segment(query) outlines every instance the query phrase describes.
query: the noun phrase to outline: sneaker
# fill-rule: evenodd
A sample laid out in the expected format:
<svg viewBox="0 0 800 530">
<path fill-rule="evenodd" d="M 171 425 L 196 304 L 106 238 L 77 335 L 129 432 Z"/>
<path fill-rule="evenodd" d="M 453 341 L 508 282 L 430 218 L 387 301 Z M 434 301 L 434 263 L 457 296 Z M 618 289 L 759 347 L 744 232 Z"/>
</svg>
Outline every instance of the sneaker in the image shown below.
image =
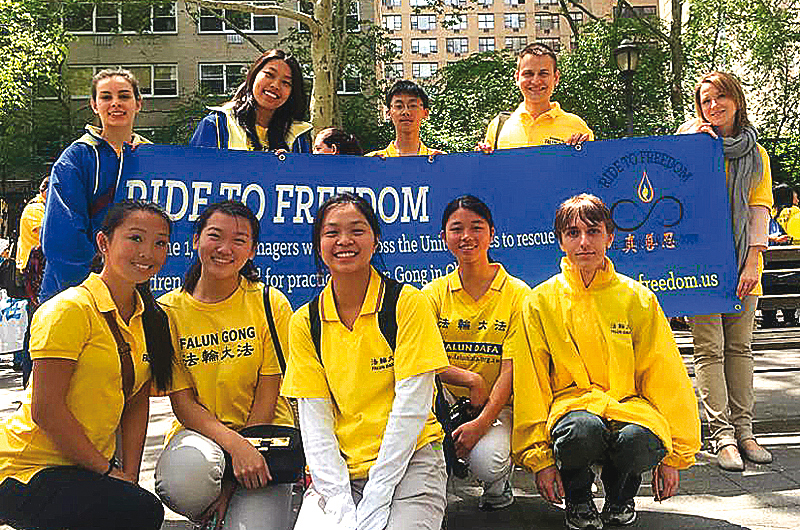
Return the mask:
<svg viewBox="0 0 800 530">
<path fill-rule="evenodd" d="M 487 511 L 493 511 L 502 509 L 507 507 L 514 503 L 514 498 L 512 488 L 510 481 L 506 481 L 502 494 L 496 495 L 491 495 L 484 493 L 480 498 L 478 506 L 480 510 Z"/>
<path fill-rule="evenodd" d="M 601 515 L 601 519 L 606 525 L 615 526 L 626 526 L 632 524 L 636 518 L 636 514 L 634 500 L 632 499 L 624 504 L 614 504 L 607 502 L 604 506 Z"/>
<path fill-rule="evenodd" d="M 567 528 L 571 530 L 603 530 L 603 522 L 593 500 L 579 503 L 566 503 L 565 519 Z"/>
</svg>

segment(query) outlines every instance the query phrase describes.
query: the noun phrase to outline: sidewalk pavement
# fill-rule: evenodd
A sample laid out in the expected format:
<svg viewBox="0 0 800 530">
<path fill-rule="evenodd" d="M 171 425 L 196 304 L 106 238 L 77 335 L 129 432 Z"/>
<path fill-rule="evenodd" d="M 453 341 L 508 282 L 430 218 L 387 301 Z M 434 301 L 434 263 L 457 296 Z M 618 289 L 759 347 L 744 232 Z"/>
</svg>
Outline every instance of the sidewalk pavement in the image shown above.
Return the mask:
<svg viewBox="0 0 800 530">
<path fill-rule="evenodd" d="M 800 529 L 800 388 L 800 349 L 758 351 L 755 360 L 756 421 L 754 426 L 761 442 L 774 453 L 774 462 L 769 465 L 748 465 L 744 473 L 724 472 L 716 466 L 712 455 L 701 451 L 696 465 L 681 473 L 680 491 L 676 497 L 660 503 L 653 501 L 648 475 L 644 479 L 636 501 L 639 514 L 631 528 L 654 530 L 681 529 L 725 530 L 746 529 L 759 530 Z M 447 529 L 452 530 L 564 530 L 563 507 L 549 505 L 538 496 L 533 475 L 518 468 L 512 479 L 516 501 L 511 507 L 497 512 L 482 512 L 477 509 L 480 487 L 472 481 L 457 481 L 448 486 Z M 141 473 L 141 485 L 152 492 L 154 487 L 153 472 L 163 441 L 163 436 L 173 421 L 168 398 L 156 398 L 151 401 L 151 413 Z M 19 375 L 11 371 L 9 355 L 0 357 L 0 421 L 15 409 L 22 396 Z M 163 530 L 191 530 L 194 526 L 183 517 L 168 511 Z M 11 530 L 1 525 L 0 530 Z"/>
</svg>

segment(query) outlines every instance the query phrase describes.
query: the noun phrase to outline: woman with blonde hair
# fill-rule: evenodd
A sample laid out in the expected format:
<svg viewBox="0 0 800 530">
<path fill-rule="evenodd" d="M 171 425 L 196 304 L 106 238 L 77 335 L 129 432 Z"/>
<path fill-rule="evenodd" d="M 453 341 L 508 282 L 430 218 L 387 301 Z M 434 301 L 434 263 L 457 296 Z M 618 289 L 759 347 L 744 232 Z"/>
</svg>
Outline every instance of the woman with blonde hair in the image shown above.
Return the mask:
<svg viewBox="0 0 800 530">
<path fill-rule="evenodd" d="M 769 157 L 763 147 L 757 143 L 758 133 L 748 120 L 745 97 L 739 81 L 731 74 L 714 71 L 703 76 L 697 84 L 694 95 L 697 117 L 681 126 L 677 133 L 705 132 L 716 138 L 722 138 L 725 161 L 727 189 L 731 207 L 735 252 L 738 271 L 737 297 L 741 300 L 736 312 L 693 316 L 694 360 L 700 397 L 711 429 L 712 444 L 720 467 L 732 471 L 744 470 L 744 458 L 755 463 L 770 463 L 773 456 L 756 441 L 752 428 L 754 402 L 753 377 L 752 333 L 758 296 L 762 294 L 761 275 L 763 268 L 762 252 L 767 249 L 769 217 L 773 202 Z"/>
</svg>

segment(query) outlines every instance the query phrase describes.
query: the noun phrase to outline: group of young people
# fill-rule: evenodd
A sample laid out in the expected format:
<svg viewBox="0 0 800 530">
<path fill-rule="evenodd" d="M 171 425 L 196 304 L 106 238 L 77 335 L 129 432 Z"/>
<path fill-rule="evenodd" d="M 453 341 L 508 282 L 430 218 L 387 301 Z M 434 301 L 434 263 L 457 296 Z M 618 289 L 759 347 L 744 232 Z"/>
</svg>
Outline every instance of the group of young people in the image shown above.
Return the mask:
<svg viewBox="0 0 800 530">
<path fill-rule="evenodd" d="M 311 237 L 317 267 L 331 276 L 319 295 L 293 312 L 284 294 L 261 283 L 253 263 L 260 225 L 247 206 L 230 200 L 208 206 L 196 221 L 192 243 L 197 254 L 182 287 L 153 300 L 148 281 L 166 261 L 171 221 L 157 205 L 135 201 L 111 202 L 119 178 L 132 170 L 123 163 L 133 146 L 147 141 L 133 133 L 133 121 L 143 102 L 135 79 L 126 70 L 98 72 L 93 81 L 91 104 L 100 122 L 64 152 L 52 171 L 41 237 L 47 268 L 31 330 L 32 380 L 21 408 L 0 425 L 0 520 L 19 528 L 160 528 L 164 504 L 195 521 L 221 528 L 286 529 L 290 524 L 291 485 L 275 482 L 263 456 L 240 434 L 244 428 L 267 424 L 299 427 L 312 486 L 326 515 L 343 529 L 439 529 L 446 507 L 445 434 L 433 411 L 438 376 L 445 401 L 466 397 L 476 416 L 450 432 L 456 453 L 483 484 L 482 509 L 503 509 L 514 501 L 510 478 L 514 462 L 534 474 L 541 495 L 552 503 L 566 502 L 566 527 L 576 529 L 632 524 L 636 516 L 634 500 L 644 472 L 653 469 L 652 495 L 664 500 L 678 491 L 679 470 L 691 465 L 700 446 L 699 415 L 692 387 L 655 294 L 616 271 L 606 254 L 614 238 L 610 212 L 599 198 L 581 193 L 564 201 L 555 213 L 554 231 L 563 254 L 561 273 L 532 289 L 488 256 L 495 228 L 489 206 L 469 193 L 454 199 L 443 211 L 440 234 L 459 267 L 419 290 L 386 277 L 377 252 L 382 228 L 368 201 L 349 192 L 328 199 L 316 212 Z M 760 463 L 772 458 L 752 435 L 752 355 L 749 345 L 771 204 L 769 162 L 748 120 L 741 87 L 731 75 L 715 72 L 702 78 L 695 92 L 697 116 L 680 130 L 723 137 L 743 308 L 739 313 L 693 317 L 699 390 L 722 468 L 743 469 L 742 457 Z M 305 96 L 297 60 L 278 49 L 257 58 L 232 101 L 203 118 L 191 143 L 216 148 L 354 154 L 362 152 L 355 137 L 327 129 L 311 141 L 304 121 Z M 558 81 L 557 56 L 543 44 L 533 44 L 519 54 L 515 79 L 524 100 L 514 112 L 494 119 L 480 148 L 485 151 L 546 143 L 577 143 L 594 139 L 585 123 L 549 100 Z M 396 140 L 373 157 L 436 154 L 419 140 L 419 128 L 430 107 L 424 91 L 410 81 L 398 81 L 386 97 L 387 112 L 396 129 Z M 137 486 L 151 393 L 168 394 L 176 419 L 156 468 L 156 497 Z M 600 514 L 591 495 L 595 464 L 601 464 L 605 501 Z M 297 421 L 288 400 L 297 399 Z"/>
</svg>

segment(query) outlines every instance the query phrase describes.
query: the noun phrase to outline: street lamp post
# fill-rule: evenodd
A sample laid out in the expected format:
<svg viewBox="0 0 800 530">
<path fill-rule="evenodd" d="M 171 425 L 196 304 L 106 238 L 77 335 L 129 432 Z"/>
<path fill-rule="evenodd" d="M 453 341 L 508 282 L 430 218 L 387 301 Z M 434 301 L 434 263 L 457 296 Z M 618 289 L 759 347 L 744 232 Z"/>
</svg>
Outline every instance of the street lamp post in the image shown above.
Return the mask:
<svg viewBox="0 0 800 530">
<path fill-rule="evenodd" d="M 635 43 L 625 38 L 614 50 L 613 53 L 616 64 L 621 73 L 625 85 L 627 108 L 627 136 L 633 136 L 633 110 L 632 87 L 632 82 L 634 74 L 638 66 L 639 58 L 639 48 Z"/>
</svg>

